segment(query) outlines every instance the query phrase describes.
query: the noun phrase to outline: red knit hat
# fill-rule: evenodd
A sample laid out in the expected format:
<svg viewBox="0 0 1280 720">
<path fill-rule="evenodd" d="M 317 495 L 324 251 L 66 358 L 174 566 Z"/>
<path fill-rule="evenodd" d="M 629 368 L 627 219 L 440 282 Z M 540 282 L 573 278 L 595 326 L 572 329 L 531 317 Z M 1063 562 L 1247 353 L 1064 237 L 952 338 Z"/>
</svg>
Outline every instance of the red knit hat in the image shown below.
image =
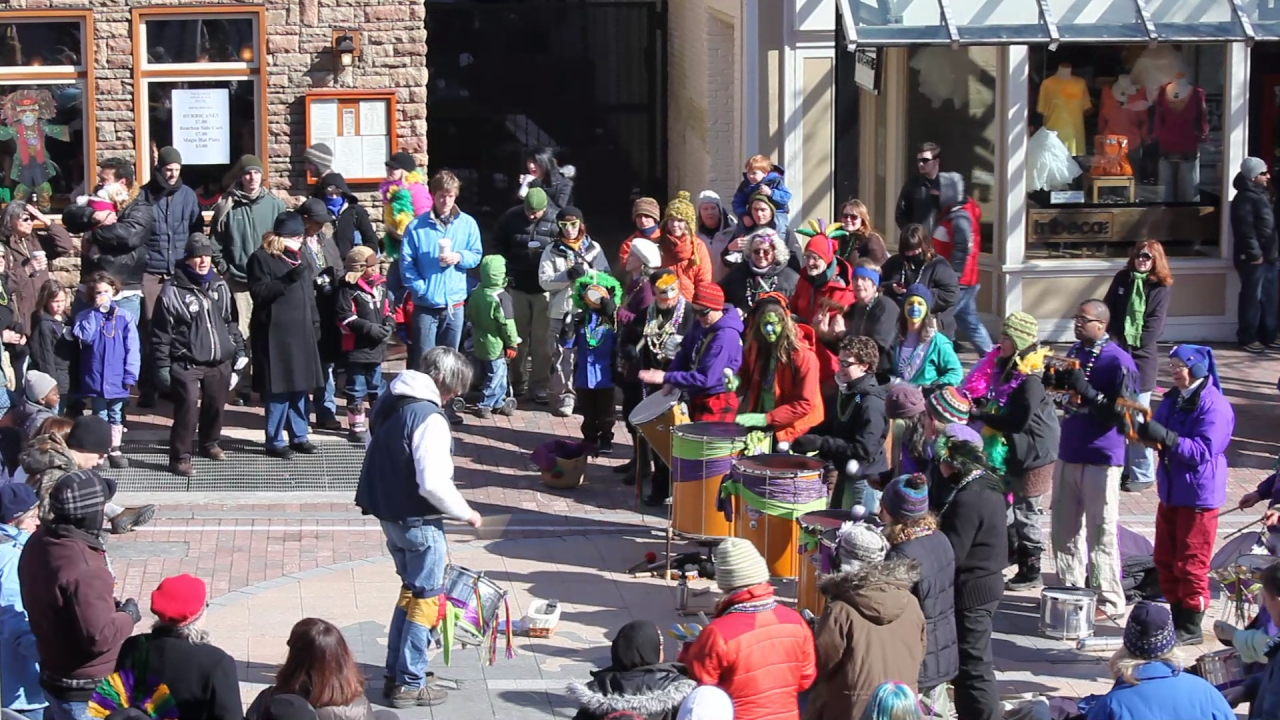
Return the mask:
<svg viewBox="0 0 1280 720">
<path fill-rule="evenodd" d="M 176 625 L 185 625 L 201 615 L 207 605 L 207 588 L 204 581 L 192 574 L 180 574 L 161 581 L 151 596 L 151 611 L 164 623 Z"/>
<path fill-rule="evenodd" d="M 810 238 L 805 248 L 805 252 L 811 252 L 821 258 L 825 263 L 830 264 L 834 261 L 835 255 L 835 244 L 826 234 L 817 234 Z"/>
<path fill-rule="evenodd" d="M 725 299 L 724 293 L 720 286 L 714 283 L 703 283 L 698 285 L 695 289 L 693 300 L 693 304 L 716 311 L 722 311 L 724 307 Z"/>
</svg>

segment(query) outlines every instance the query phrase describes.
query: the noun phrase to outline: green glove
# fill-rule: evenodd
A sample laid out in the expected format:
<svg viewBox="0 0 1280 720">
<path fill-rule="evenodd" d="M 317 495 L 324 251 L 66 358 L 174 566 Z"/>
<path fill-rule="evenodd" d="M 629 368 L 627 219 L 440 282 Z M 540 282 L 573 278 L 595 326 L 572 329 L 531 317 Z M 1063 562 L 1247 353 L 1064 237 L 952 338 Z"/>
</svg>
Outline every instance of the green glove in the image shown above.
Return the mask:
<svg viewBox="0 0 1280 720">
<path fill-rule="evenodd" d="M 737 415 L 735 422 L 739 425 L 746 427 L 757 428 L 766 427 L 768 424 L 767 419 L 767 415 L 763 413 L 745 413 Z"/>
<path fill-rule="evenodd" d="M 730 369 L 726 368 L 724 371 L 724 381 L 726 392 L 735 392 L 739 388 L 741 383 L 740 380 Z"/>
</svg>

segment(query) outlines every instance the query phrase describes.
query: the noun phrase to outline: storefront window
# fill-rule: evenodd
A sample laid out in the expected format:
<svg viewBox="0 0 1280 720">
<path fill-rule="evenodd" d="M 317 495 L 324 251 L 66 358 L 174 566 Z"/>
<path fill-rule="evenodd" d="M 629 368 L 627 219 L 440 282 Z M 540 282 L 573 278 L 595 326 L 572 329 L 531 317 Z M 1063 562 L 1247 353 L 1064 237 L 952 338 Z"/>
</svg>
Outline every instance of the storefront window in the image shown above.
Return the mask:
<svg viewBox="0 0 1280 720">
<path fill-rule="evenodd" d="M 251 63 L 257 57 L 257 36 L 254 19 L 247 17 L 214 17 L 209 18 L 149 19 L 145 23 L 147 63 L 153 65 L 188 63 Z"/>
<path fill-rule="evenodd" d="M 256 80 L 249 79 L 178 82 L 147 81 L 150 165 L 154 166 L 160 147 L 177 146 L 184 157 L 182 173 L 184 183 L 199 191 L 219 192 L 224 188 L 223 179 L 242 155 L 256 153 Z M 198 126 L 190 120 L 193 106 L 212 115 L 222 115 L 225 107 L 226 123 L 202 122 L 208 129 L 196 130 Z M 175 138 L 182 138 L 185 133 L 185 142 L 175 143 Z"/>
<path fill-rule="evenodd" d="M 0 23 L 0 68 L 14 68 L 18 67 L 37 68 L 62 66 L 73 68 L 82 66 L 82 23 L 77 21 L 61 22 L 25 22 Z"/>
<path fill-rule="evenodd" d="M 984 46 L 955 49 L 940 46 L 911 49 L 909 56 L 908 89 L 907 93 L 908 139 L 906 177 L 913 177 L 920 171 L 916 166 L 916 150 L 922 143 L 931 142 L 940 147 L 940 171 L 959 173 L 964 179 L 966 195 L 975 199 L 981 211 L 982 252 L 989 255 L 995 249 L 993 226 L 997 216 L 996 173 L 997 110 L 996 99 L 997 48 Z M 884 225 L 892 228 L 892 219 Z"/>
<path fill-rule="evenodd" d="M 1029 115 L 1030 138 L 1027 156 L 1029 203 L 1027 259 L 1125 257 L 1135 240 L 1160 239 L 1171 257 L 1218 256 L 1222 176 L 1222 123 L 1226 49 L 1224 45 L 1064 45 L 1055 52 L 1033 47 L 1030 53 L 1032 111 Z"/>
</svg>

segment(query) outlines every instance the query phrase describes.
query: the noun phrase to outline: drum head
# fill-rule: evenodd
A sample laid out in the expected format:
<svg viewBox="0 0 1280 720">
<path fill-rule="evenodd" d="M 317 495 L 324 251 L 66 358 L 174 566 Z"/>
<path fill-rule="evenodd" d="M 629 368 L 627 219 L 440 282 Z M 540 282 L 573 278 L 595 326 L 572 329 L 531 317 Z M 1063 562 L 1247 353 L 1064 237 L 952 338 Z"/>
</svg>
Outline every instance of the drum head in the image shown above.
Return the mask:
<svg viewBox="0 0 1280 720">
<path fill-rule="evenodd" d="M 802 527 L 820 532 L 829 530 L 834 531 L 839 529 L 843 522 L 851 520 L 851 511 L 840 509 L 829 509 L 808 513 L 801 515 L 798 521 Z"/>
<path fill-rule="evenodd" d="M 1257 554 L 1253 551 L 1256 546 L 1265 546 L 1261 534 L 1255 531 L 1251 531 L 1242 534 L 1225 543 L 1214 555 L 1211 561 L 1210 570 L 1218 570 L 1233 564 L 1242 556 Z"/>
<path fill-rule="evenodd" d="M 818 459 L 805 456 L 781 453 L 776 453 L 735 459 L 735 471 L 761 475 L 801 475 L 821 473 L 824 467 L 824 462 Z"/>
<path fill-rule="evenodd" d="M 1252 554 L 1242 556 L 1236 559 L 1235 564 L 1240 565 L 1253 572 L 1257 573 L 1280 560 L 1280 558 L 1269 555 L 1263 555 Z"/>
<path fill-rule="evenodd" d="M 647 397 L 633 409 L 628 419 L 633 424 L 642 424 L 654 420 L 663 414 L 679 401 L 680 391 L 673 388 L 670 392 L 658 392 Z"/>
<path fill-rule="evenodd" d="M 1086 589 L 1061 586 L 1048 586 L 1043 589 L 1042 593 L 1042 597 L 1047 597 L 1059 599 L 1096 599 L 1097 595 L 1097 591 L 1090 589 Z"/>
<path fill-rule="evenodd" d="M 729 422 L 702 421 L 683 424 L 672 429 L 675 434 L 682 437 L 697 440 L 722 440 L 745 439 L 748 433 L 748 429 L 735 423 Z"/>
</svg>

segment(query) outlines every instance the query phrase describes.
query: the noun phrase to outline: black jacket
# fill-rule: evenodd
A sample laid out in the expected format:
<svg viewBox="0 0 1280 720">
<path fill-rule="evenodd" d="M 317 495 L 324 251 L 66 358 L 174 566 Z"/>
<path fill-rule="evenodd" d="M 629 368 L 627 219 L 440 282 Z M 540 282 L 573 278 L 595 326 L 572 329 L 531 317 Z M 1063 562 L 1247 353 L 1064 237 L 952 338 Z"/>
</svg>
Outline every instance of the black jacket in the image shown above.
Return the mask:
<svg viewBox="0 0 1280 720">
<path fill-rule="evenodd" d="M 913 223 L 922 225 L 931 232 L 934 228 L 940 211 L 939 197 L 937 193 L 940 184 L 937 178 L 930 180 L 918 174 L 906 181 L 899 194 L 895 209 L 895 222 L 900 230 Z"/>
<path fill-rule="evenodd" d="M 592 673 L 592 680 L 586 683 L 570 683 L 566 694 L 580 706 L 573 720 L 601 720 L 613 713 L 625 711 L 635 713 L 649 720 L 673 720 L 677 715 L 681 703 L 697 686 L 697 682 L 689 678 L 685 666 L 673 663 L 662 663 L 625 671 L 601 670 Z"/>
<path fill-rule="evenodd" d="M 773 264 L 765 274 L 755 274 L 749 261 L 736 263 L 720 283 L 727 303 L 739 308 L 745 315 L 749 314 L 757 297 L 767 292 L 778 292 L 788 299 L 793 295 L 799 280 L 799 273 L 787 264 Z"/>
<path fill-rule="evenodd" d="M 386 356 L 387 342 L 395 328 L 395 319 L 390 310 L 390 304 L 385 282 L 370 287 L 362 281 L 347 282 L 344 276 L 340 283 L 336 298 L 335 319 L 341 331 L 342 350 L 348 363 L 382 363 Z"/>
<path fill-rule="evenodd" d="M 497 222 L 489 251 L 503 256 L 506 260 L 509 287 L 525 293 L 540 294 L 544 292 L 538 277 L 539 265 L 543 250 L 558 238 L 558 228 L 555 218 L 555 211 L 549 207 L 538 220 L 530 222 L 522 205 L 518 205 L 505 211 Z"/>
<path fill-rule="evenodd" d="M 553 220 L 558 210 L 573 205 L 573 199 L 574 181 L 564 175 L 557 169 L 550 172 L 546 181 L 535 179 L 530 183 L 529 187 L 541 187 L 545 192 L 549 201 L 548 211 Z"/>
<path fill-rule="evenodd" d="M 82 259 L 81 276 L 86 277 L 99 270 L 105 271 L 116 279 L 125 290 L 140 290 L 147 261 L 147 242 L 151 238 L 155 219 L 154 207 L 140 190 L 126 205 L 117 212 L 117 220 L 114 224 L 97 226 L 87 233 L 82 241 Z"/>
<path fill-rule="evenodd" d="M 273 393 L 309 392 L 324 385 L 319 352 L 320 319 L 318 313 L 314 282 L 317 266 L 306 257 L 305 247 L 299 255 L 275 256 L 260 248 L 250 255 L 246 267 L 249 290 L 253 301 L 249 338 L 251 352 L 253 389 L 260 394 Z"/>
<path fill-rule="evenodd" d="M 198 286 L 180 269 L 163 285 L 153 317 L 151 331 L 151 346 L 157 368 L 168 368 L 175 364 L 184 365 L 217 366 L 232 360 L 244 351 L 244 341 L 233 315 L 234 302 L 228 285 L 215 273 L 207 286 Z"/>
<path fill-rule="evenodd" d="M 334 220 L 332 227 L 332 236 L 340 257 L 344 259 L 351 249 L 358 244 L 368 246 L 376 250 L 378 246 L 376 233 L 367 210 L 360 205 L 358 200 L 349 190 L 345 180 L 339 173 L 329 173 L 322 177 L 313 190 L 313 196 L 324 201 L 328 186 L 335 186 L 342 191 L 346 205 Z M 358 232 L 360 243 L 355 241 Z"/>
<path fill-rule="evenodd" d="M 175 186 L 169 187 L 162 182 L 157 174 L 142 190 L 148 203 L 152 205 L 155 219 L 146 243 L 145 272 L 162 276 L 173 274 L 177 265 L 185 258 L 185 246 L 191 234 L 204 232 L 204 222 L 195 193 L 179 179 Z"/>
<path fill-rule="evenodd" d="M 1273 205 L 1265 188 L 1245 179 L 1239 172 L 1233 180 L 1233 186 L 1238 192 L 1231 202 L 1229 210 L 1235 245 L 1233 259 L 1238 264 L 1249 264 L 1261 259 L 1273 261 L 1280 257 L 1280 239 L 1277 235 Z"/>
<path fill-rule="evenodd" d="M 74 323 L 63 320 L 57 320 L 45 312 L 39 312 L 37 322 L 28 341 L 31 356 L 32 368 L 48 374 L 57 381 L 59 392 L 64 395 L 71 390 L 72 369 L 78 361 L 79 344 L 72 331 Z"/>
<path fill-rule="evenodd" d="M 877 475 L 887 469 L 888 465 L 884 449 L 888 427 L 884 401 L 887 390 L 871 373 L 852 382 L 848 392 L 837 391 L 824 398 L 825 420 L 808 434 L 819 438 L 817 450 L 819 457 L 835 465 L 841 474 L 845 476 L 848 463 L 852 460 L 859 464 L 854 478 Z"/>
<path fill-rule="evenodd" d="M 956 610 L 965 610 L 998 601 L 1003 596 L 1004 584 L 1002 572 L 1008 563 L 1008 542 L 1005 501 L 999 479 L 984 473 L 961 488 L 948 504 L 947 499 L 954 487 L 951 478 L 942 478 L 939 472 L 933 471 L 930 480 L 930 500 L 933 511 L 938 514 L 941 530 L 951 542 L 956 564 Z"/>
<path fill-rule="evenodd" d="M 1124 337 L 1124 321 L 1133 287 L 1133 274 L 1127 269 L 1116 273 L 1103 299 L 1111 314 L 1108 329 L 1109 338 L 1130 354 L 1138 368 L 1140 376 L 1139 392 L 1152 392 L 1156 384 L 1161 356 L 1157 350 L 1157 343 L 1161 337 L 1169 306 L 1170 290 L 1168 286 L 1156 283 L 1149 276 L 1145 284 L 1146 305 L 1140 346 L 1135 347 L 1129 346 Z"/>
<path fill-rule="evenodd" d="M 319 341 L 320 358 L 323 363 L 336 363 L 343 360 L 341 332 L 336 319 L 337 295 L 338 286 L 344 267 L 343 257 L 340 253 L 331 232 L 326 227 L 317 237 L 318 245 L 323 256 L 318 258 L 304 242 L 302 255 L 315 263 L 314 287 L 318 316 L 320 324 Z"/>
<path fill-rule="evenodd" d="M 122 646 L 117 665 L 118 669 L 132 668 L 137 675 L 167 685 L 177 705 L 178 716 L 186 720 L 242 720 L 243 715 L 236 663 L 227 652 L 210 644 L 196 644 L 178 636 L 173 629 L 159 625 L 148 634 L 131 636 Z"/>
<path fill-rule="evenodd" d="M 983 412 L 974 417 L 992 429 L 1004 435 L 1007 443 L 1006 470 L 1009 476 L 1021 476 L 1027 472 L 1056 462 L 1060 436 L 1059 423 L 1052 400 L 1046 395 L 1041 377 L 1036 375 L 1029 375 L 1023 379 L 1009 396 L 1000 412 L 991 414 Z"/>
<path fill-rule="evenodd" d="M 918 680 L 918 689 L 927 690 L 953 679 L 959 671 L 958 643 L 955 616 L 955 558 L 951 544 L 946 535 L 936 531 L 927 535 L 907 540 L 891 548 L 887 557 L 899 557 L 916 561 L 920 567 L 920 577 L 910 589 L 919 602 L 926 622 L 927 649 Z"/>
<path fill-rule="evenodd" d="M 939 329 L 949 338 L 955 338 L 954 306 L 959 296 L 960 287 L 957 275 L 945 258 L 939 255 L 928 261 L 918 270 L 907 264 L 903 255 L 895 254 L 888 259 L 881 271 L 881 291 L 900 306 L 906 294 L 898 294 L 893 287 L 894 283 L 901 284 L 904 289 L 916 283 L 921 283 L 933 293 L 933 301 L 928 311 L 939 320 Z"/>
<path fill-rule="evenodd" d="M 879 361 L 874 373 L 883 378 L 887 378 L 894 373 L 894 360 L 893 347 L 896 342 L 900 312 L 899 305 L 881 292 L 868 304 L 855 303 L 847 310 L 844 316 L 846 332 L 849 337 L 863 336 L 868 337 L 875 341 L 880 353 Z"/>
</svg>

